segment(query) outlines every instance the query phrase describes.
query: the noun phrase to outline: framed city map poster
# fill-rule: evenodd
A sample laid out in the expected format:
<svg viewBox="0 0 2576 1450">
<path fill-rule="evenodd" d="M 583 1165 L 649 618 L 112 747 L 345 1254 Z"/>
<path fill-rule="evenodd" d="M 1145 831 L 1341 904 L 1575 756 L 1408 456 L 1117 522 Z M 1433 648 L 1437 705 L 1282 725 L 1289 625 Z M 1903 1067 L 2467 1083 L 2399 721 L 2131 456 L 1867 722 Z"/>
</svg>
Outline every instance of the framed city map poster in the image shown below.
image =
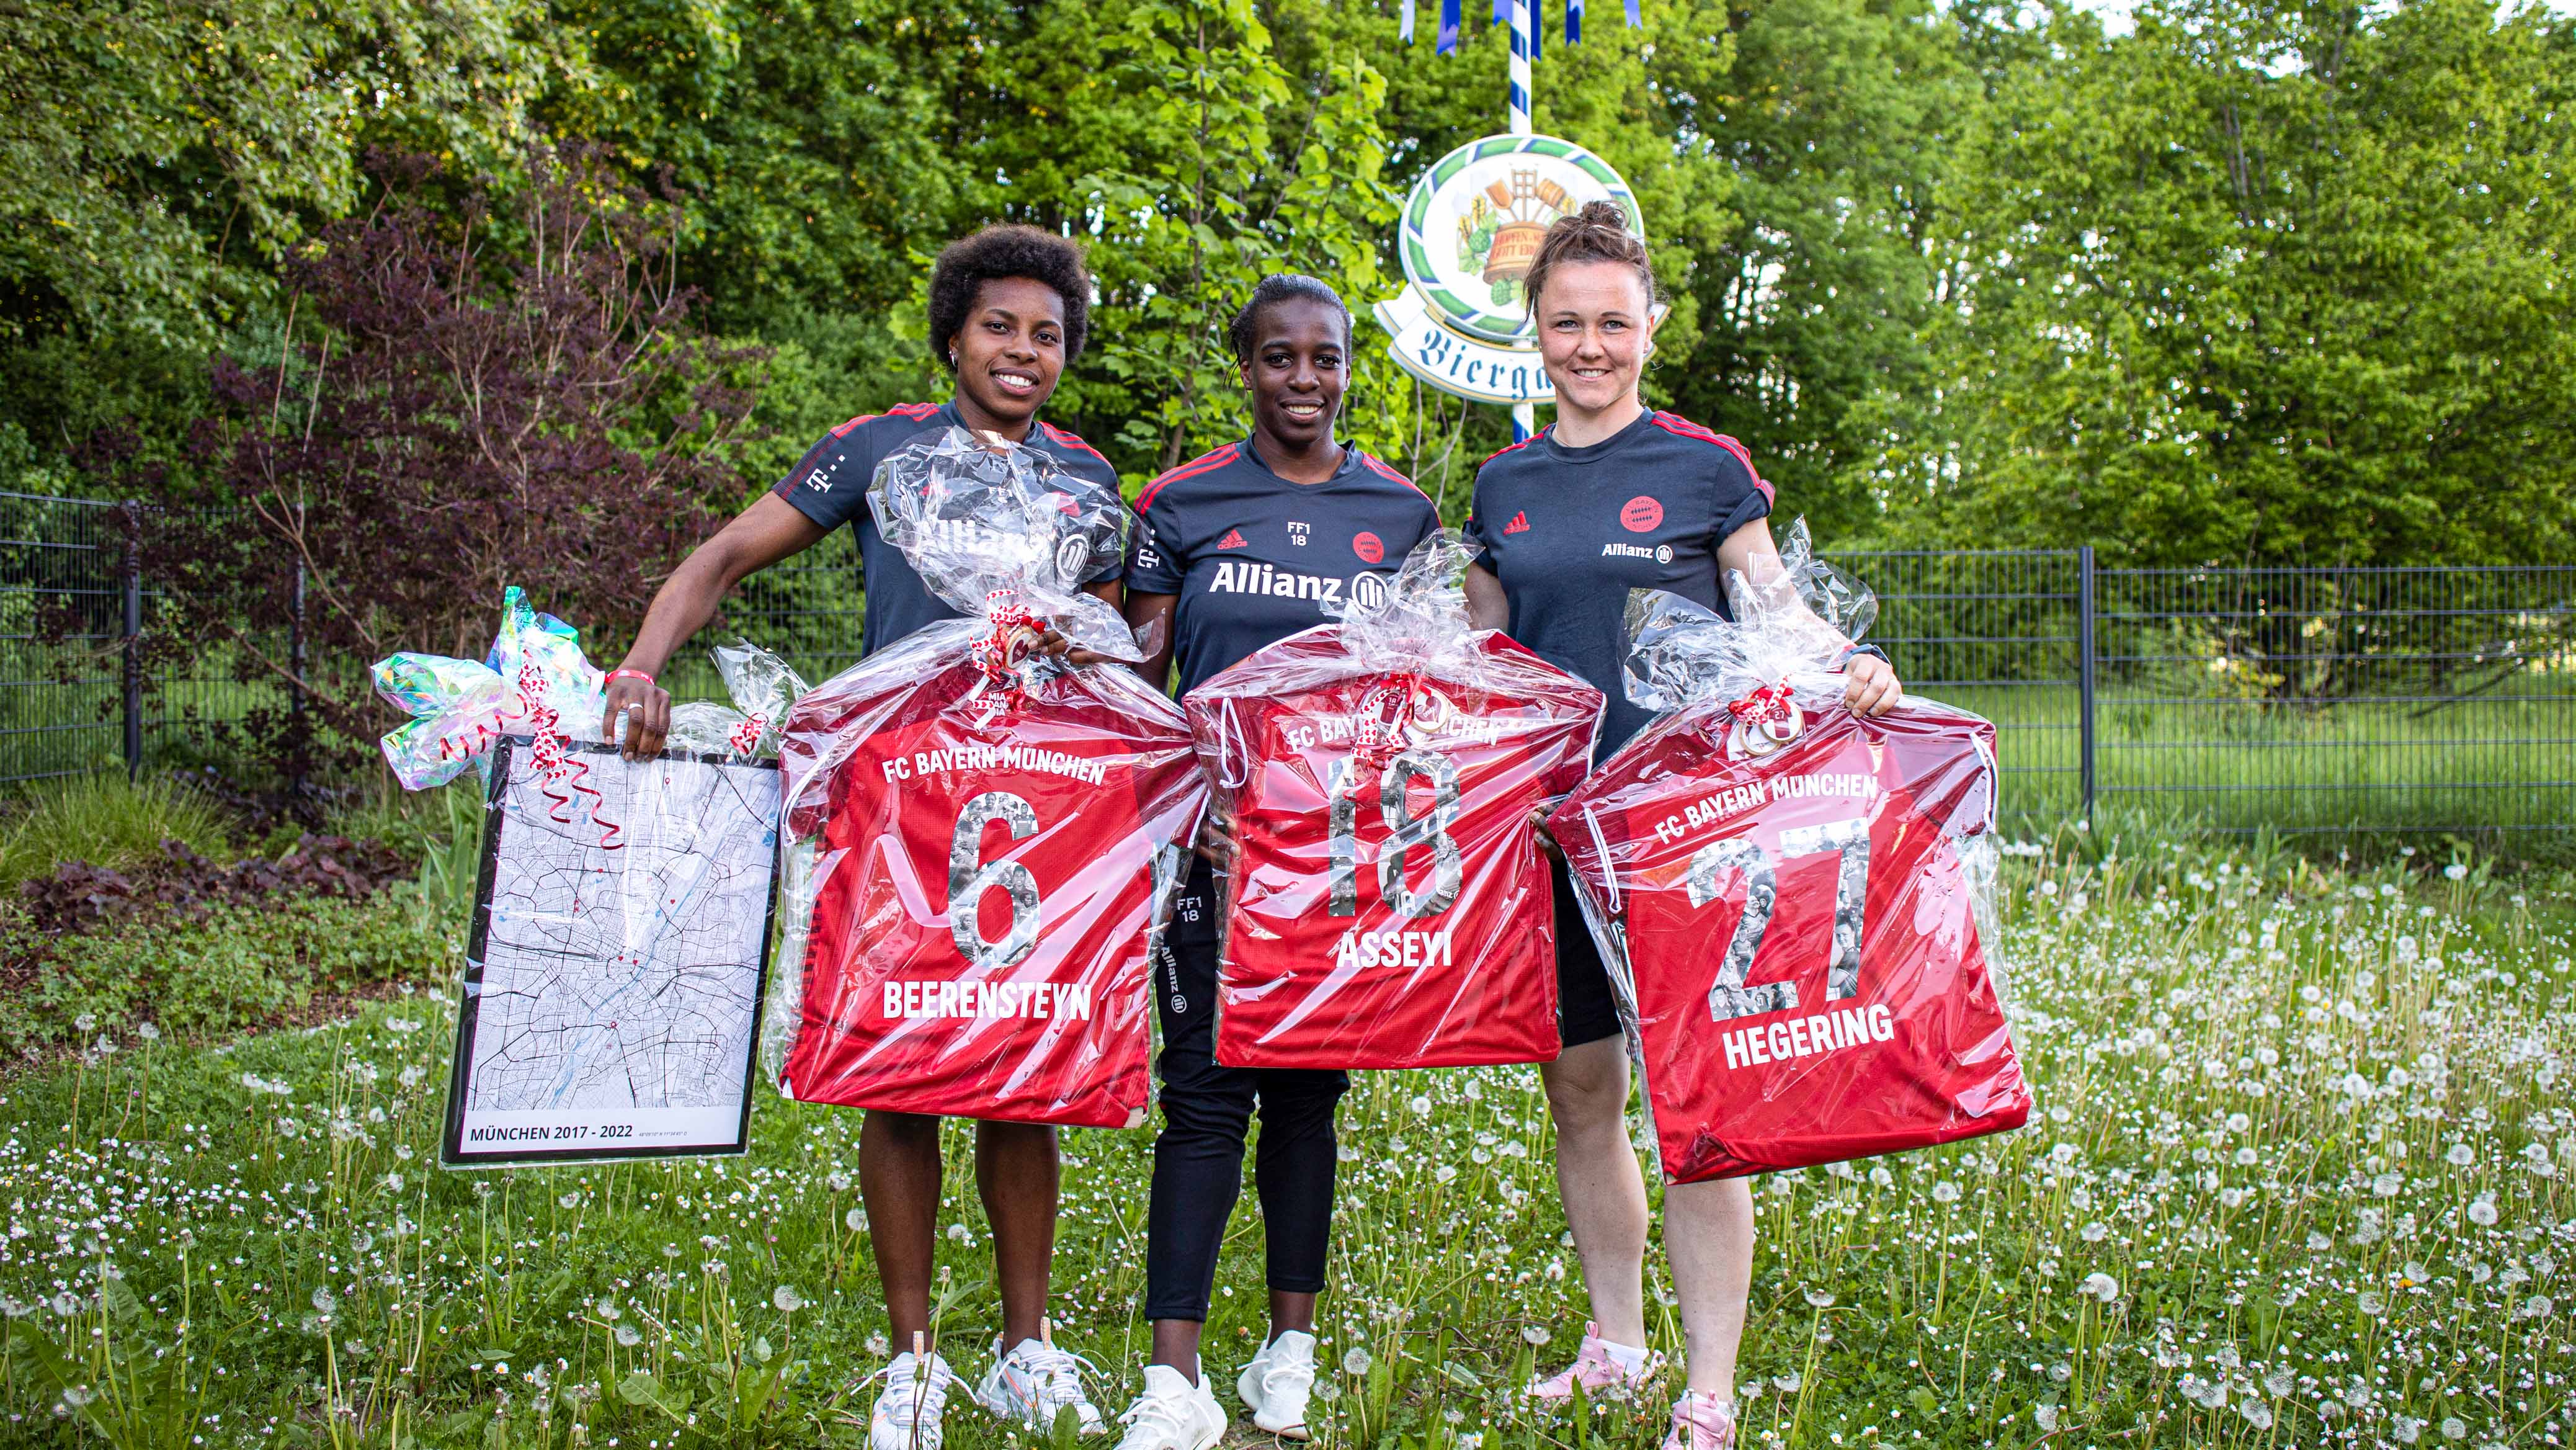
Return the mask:
<svg viewBox="0 0 2576 1450">
<path fill-rule="evenodd" d="M 743 1152 L 747 1145 L 755 1046 L 769 948 L 781 789 L 776 763 L 680 753 L 629 763 L 607 745 L 516 737 L 494 743 L 477 901 L 468 943 L 441 1161 L 455 1167 Z"/>
</svg>

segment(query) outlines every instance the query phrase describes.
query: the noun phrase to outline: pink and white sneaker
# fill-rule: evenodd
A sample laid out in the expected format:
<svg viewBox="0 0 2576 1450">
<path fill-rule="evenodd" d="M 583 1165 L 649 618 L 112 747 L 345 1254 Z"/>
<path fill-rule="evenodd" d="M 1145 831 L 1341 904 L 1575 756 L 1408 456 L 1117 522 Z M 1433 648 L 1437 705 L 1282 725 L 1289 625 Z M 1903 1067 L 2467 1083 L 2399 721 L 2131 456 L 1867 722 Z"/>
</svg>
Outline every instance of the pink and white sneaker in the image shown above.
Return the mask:
<svg viewBox="0 0 2576 1450">
<path fill-rule="evenodd" d="M 1553 1375 L 1533 1379 L 1524 1389 L 1525 1396 L 1549 1405 L 1571 1402 L 1579 1385 L 1588 1400 L 1626 1399 L 1645 1386 L 1663 1367 L 1663 1356 L 1650 1350 L 1630 1350 L 1629 1354 L 1642 1356 L 1633 1367 L 1606 1341 L 1597 1336 L 1597 1324 L 1588 1323 L 1578 1355 L 1571 1365 Z"/>
<path fill-rule="evenodd" d="M 1687 1392 L 1674 1403 L 1670 1430 L 1662 1450 L 1733 1450 L 1737 1443 L 1736 1425 L 1732 1417 L 1732 1403 L 1711 1393 Z"/>
</svg>

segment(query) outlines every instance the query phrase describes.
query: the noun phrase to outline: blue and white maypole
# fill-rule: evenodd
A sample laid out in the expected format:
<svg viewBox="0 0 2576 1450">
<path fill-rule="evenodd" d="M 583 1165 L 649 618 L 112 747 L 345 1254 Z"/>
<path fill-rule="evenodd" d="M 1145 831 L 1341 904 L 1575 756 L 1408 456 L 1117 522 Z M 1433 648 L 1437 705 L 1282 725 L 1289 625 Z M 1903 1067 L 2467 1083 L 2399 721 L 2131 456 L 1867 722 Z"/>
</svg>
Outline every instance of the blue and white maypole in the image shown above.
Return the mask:
<svg viewBox="0 0 2576 1450">
<path fill-rule="evenodd" d="M 1534 134 L 1531 116 L 1531 44 L 1533 33 L 1532 0 L 1510 0 L 1510 61 L 1508 75 L 1508 134 L 1524 138 Z M 1534 403 L 1523 401 L 1513 404 L 1511 413 L 1515 442 L 1526 440 L 1534 430 Z"/>
<path fill-rule="evenodd" d="M 1644 220 L 1627 185 L 1612 167 L 1577 143 L 1535 133 L 1532 121 L 1532 73 L 1539 43 L 1535 0 L 1492 0 L 1495 25 L 1508 28 L 1507 131 L 1468 142 L 1432 163 L 1410 190 L 1400 214 L 1396 247 L 1408 285 L 1372 309 L 1389 338 L 1389 356 L 1420 382 L 1449 396 L 1510 408 L 1516 441 L 1534 430 L 1534 405 L 1555 400 L 1539 354 L 1521 283 L 1551 222 L 1594 200 L 1615 201 L 1642 235 Z M 1460 50 L 1462 0 L 1441 0 L 1436 52 L 1447 56 Z M 1569 45 L 1579 40 L 1583 0 L 1569 0 L 1566 35 Z M 1638 25 L 1638 0 L 1625 0 L 1630 25 Z M 1414 0 L 1404 0 L 1402 12 L 1408 37 Z"/>
</svg>

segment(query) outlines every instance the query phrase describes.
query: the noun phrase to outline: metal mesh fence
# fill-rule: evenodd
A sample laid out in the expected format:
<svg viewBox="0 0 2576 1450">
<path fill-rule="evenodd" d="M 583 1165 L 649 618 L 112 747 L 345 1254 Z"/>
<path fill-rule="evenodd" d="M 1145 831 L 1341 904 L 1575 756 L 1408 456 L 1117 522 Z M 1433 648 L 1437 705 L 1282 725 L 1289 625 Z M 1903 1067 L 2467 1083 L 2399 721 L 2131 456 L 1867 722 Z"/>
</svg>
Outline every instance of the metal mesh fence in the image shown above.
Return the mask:
<svg viewBox="0 0 2576 1450">
<path fill-rule="evenodd" d="M 2576 832 L 2576 567 L 2097 570 L 2087 550 L 2023 552 L 1862 552 L 1832 558 L 1880 596 L 1875 640 L 1888 650 L 1911 689 L 1997 721 L 2011 828 L 2025 830 L 2075 816 L 2098 800 L 2174 808 L 2219 831 L 2457 836 L 2529 850 L 2564 850 Z M 128 680 L 123 641 L 150 626 L 160 602 L 150 580 L 131 577 L 119 504 L 0 493 L 0 783 L 127 765 L 192 764 L 223 753 L 243 719 L 286 704 L 284 689 L 218 652 L 156 678 Z M 706 647 L 741 636 L 781 654 L 816 683 L 859 658 L 861 605 L 854 537 L 842 530 L 811 551 L 743 582 L 719 619 L 670 662 L 663 679 L 680 699 L 722 697 Z M 586 641 L 603 666 L 623 654 L 625 639 L 592 635 Z"/>
</svg>

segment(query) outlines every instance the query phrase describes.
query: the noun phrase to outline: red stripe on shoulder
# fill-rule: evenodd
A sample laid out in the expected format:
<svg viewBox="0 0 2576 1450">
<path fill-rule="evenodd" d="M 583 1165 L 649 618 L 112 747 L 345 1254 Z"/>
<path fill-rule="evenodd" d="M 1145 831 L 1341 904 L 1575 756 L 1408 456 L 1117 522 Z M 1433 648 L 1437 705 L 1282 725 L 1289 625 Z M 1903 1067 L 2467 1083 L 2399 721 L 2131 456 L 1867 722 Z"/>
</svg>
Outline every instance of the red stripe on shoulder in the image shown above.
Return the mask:
<svg viewBox="0 0 2576 1450">
<path fill-rule="evenodd" d="M 1518 441 L 1497 450 L 1478 465 L 1479 469 L 1504 456 L 1525 447 L 1541 435 L 1533 434 L 1531 438 Z"/>
<path fill-rule="evenodd" d="M 895 405 L 878 414 L 867 414 L 854 417 L 831 429 L 830 436 L 836 438 L 844 437 L 854 430 L 881 417 L 893 416 L 916 420 L 936 412 L 940 405 L 924 403 L 908 403 Z"/>
<path fill-rule="evenodd" d="M 1042 421 L 1038 425 L 1050 439 L 1060 445 L 1082 451 L 1105 463 L 1105 457 L 1078 436 L 1053 424 Z"/>
<path fill-rule="evenodd" d="M 1170 483 L 1211 471 L 1234 461 L 1239 452 L 1239 445 L 1227 444 L 1200 457 L 1180 465 L 1153 480 L 1139 494 L 1134 507 L 1140 512 L 1149 507 L 1159 492 Z"/>
<path fill-rule="evenodd" d="M 1362 449 L 1360 456 L 1364 465 L 1372 471 L 1389 480 L 1402 484 L 1418 493 L 1422 493 L 1420 486 L 1400 471 Z"/>
<path fill-rule="evenodd" d="M 1655 425 L 1675 435 L 1713 444 L 1733 454 L 1743 465 L 1766 501 L 1776 501 L 1774 485 L 1761 477 L 1745 445 L 1731 436 L 1721 434 L 1675 414 L 1659 410 L 1651 416 Z"/>
</svg>

